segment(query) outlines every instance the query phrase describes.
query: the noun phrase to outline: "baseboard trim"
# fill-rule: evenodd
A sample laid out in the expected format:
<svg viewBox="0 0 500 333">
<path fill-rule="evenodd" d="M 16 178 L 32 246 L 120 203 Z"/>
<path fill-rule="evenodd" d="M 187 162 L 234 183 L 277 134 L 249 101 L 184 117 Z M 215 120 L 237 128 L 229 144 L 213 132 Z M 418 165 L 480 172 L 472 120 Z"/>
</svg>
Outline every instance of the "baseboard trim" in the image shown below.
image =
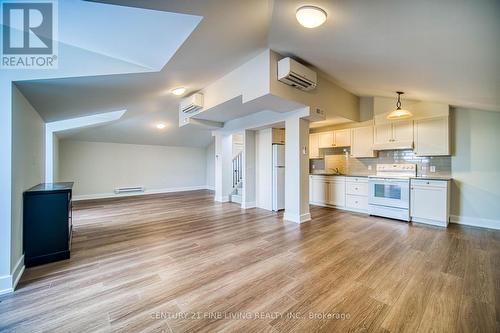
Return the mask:
<svg viewBox="0 0 500 333">
<path fill-rule="evenodd" d="M 450 215 L 450 222 L 452 223 L 469 226 L 485 228 L 491 229 L 500 230 L 500 220 L 487 219 L 474 217 L 467 217 L 454 215 Z"/>
<path fill-rule="evenodd" d="M 7 275 L 5 276 L 1 276 L 0 279 L 0 295 L 2 295 L 10 293 L 13 291 L 12 284 L 12 277 L 11 275 Z"/>
<path fill-rule="evenodd" d="M 215 191 L 215 186 L 211 185 L 207 185 L 204 187 L 208 190 Z"/>
<path fill-rule="evenodd" d="M 227 202 L 231 201 L 230 200 L 229 196 L 216 196 L 214 199 L 214 201 L 223 203 Z"/>
<path fill-rule="evenodd" d="M 24 263 L 24 256 L 23 254 L 16 264 L 13 271 L 13 274 L 0 277 L 0 295 L 11 293 L 14 291 L 23 273 L 25 268 Z"/>
<path fill-rule="evenodd" d="M 13 284 L 12 288 L 14 291 L 19 281 L 23 274 L 25 269 L 24 260 L 24 255 L 22 255 L 20 259 L 18 261 L 14 269 L 12 278 L 13 280 Z"/>
<path fill-rule="evenodd" d="M 192 191 L 198 190 L 209 189 L 206 185 L 199 185 L 201 186 L 179 187 L 171 188 L 155 189 L 147 190 L 143 192 L 131 193 L 123 193 L 119 194 L 111 193 L 91 194 L 87 195 L 76 195 L 73 197 L 73 201 L 78 201 L 98 199 L 113 198 L 123 197 L 136 196 L 156 194 Z"/>
<path fill-rule="evenodd" d="M 244 209 L 256 208 L 257 207 L 256 202 L 242 202 L 241 204 L 241 208 Z"/>
<path fill-rule="evenodd" d="M 300 224 L 311 220 L 311 216 L 310 213 L 300 214 L 302 215 L 296 214 L 287 214 L 285 210 L 284 216 L 283 214 L 283 219 L 286 221 L 292 222 Z"/>
</svg>

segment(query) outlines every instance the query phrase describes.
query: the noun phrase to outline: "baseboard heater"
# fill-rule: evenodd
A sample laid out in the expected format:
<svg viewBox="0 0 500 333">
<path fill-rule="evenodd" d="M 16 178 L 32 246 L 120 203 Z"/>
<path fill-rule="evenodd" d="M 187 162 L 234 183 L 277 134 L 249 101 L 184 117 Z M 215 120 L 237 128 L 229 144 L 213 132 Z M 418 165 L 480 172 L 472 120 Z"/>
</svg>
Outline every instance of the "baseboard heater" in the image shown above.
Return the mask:
<svg viewBox="0 0 500 333">
<path fill-rule="evenodd" d="M 144 192 L 145 190 L 146 189 L 142 186 L 137 186 L 139 187 L 123 187 L 117 188 L 114 190 L 115 194 L 127 193 L 136 192 Z"/>
</svg>

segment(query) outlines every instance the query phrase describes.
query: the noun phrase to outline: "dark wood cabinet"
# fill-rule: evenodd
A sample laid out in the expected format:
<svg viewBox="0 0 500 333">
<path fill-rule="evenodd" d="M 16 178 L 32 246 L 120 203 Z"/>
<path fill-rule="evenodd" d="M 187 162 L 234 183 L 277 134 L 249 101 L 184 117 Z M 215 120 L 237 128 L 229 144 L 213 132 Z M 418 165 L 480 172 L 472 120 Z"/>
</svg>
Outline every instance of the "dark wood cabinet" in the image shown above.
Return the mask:
<svg viewBox="0 0 500 333">
<path fill-rule="evenodd" d="M 25 266 L 29 267 L 70 258 L 70 254 L 72 230 L 72 191 L 73 183 L 48 183 L 40 184 L 24 192 L 23 197 L 23 241 L 25 260 Z"/>
</svg>

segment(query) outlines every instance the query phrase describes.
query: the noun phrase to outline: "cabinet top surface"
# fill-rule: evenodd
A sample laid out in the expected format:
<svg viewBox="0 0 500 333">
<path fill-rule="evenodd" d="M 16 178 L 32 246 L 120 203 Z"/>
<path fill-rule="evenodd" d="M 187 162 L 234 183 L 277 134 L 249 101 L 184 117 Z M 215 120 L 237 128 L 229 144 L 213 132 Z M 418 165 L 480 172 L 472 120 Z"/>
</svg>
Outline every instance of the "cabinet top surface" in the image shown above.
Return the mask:
<svg viewBox="0 0 500 333">
<path fill-rule="evenodd" d="M 40 192 L 61 191 L 71 191 L 74 183 L 72 182 L 58 182 L 56 183 L 42 183 L 35 186 L 31 188 L 26 191 L 31 193 Z"/>
</svg>

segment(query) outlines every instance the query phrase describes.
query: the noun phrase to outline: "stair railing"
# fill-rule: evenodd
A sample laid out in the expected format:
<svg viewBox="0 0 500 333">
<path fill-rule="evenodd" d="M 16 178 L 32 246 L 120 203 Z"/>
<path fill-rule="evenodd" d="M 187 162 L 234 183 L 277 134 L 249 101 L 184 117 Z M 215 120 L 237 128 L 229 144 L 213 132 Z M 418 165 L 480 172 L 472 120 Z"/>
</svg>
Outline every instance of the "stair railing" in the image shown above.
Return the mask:
<svg viewBox="0 0 500 333">
<path fill-rule="evenodd" d="M 232 160 L 232 167 L 233 173 L 232 184 L 233 188 L 237 187 L 240 182 L 242 181 L 243 173 L 242 174 L 243 168 L 243 162 L 242 155 L 243 157 L 243 152 L 239 152 Z"/>
</svg>

